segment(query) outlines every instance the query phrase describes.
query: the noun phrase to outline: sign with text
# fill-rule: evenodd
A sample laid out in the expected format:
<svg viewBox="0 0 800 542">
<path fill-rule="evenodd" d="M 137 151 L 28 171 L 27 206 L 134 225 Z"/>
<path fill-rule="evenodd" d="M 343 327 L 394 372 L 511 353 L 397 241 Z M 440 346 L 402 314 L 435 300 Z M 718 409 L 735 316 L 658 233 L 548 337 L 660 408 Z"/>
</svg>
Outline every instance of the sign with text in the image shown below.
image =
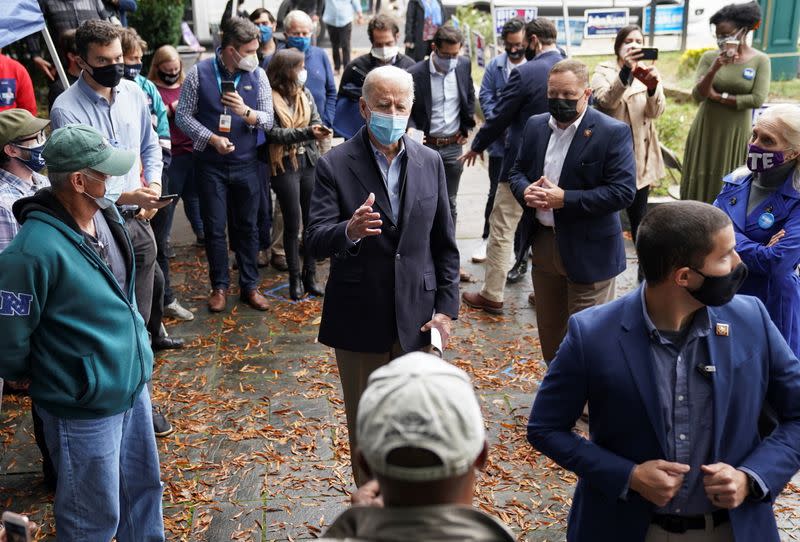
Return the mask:
<svg viewBox="0 0 800 542">
<path fill-rule="evenodd" d="M 527 23 L 538 16 L 538 8 L 534 7 L 504 6 L 499 6 L 495 5 L 494 10 L 494 26 L 496 35 L 500 37 L 504 24 L 509 20 L 518 17 Z"/>
<path fill-rule="evenodd" d="M 587 21 L 581 17 L 569 17 L 570 43 L 571 46 L 581 46 L 584 35 L 584 29 Z M 562 46 L 566 45 L 565 29 L 563 17 L 548 17 L 555 24 L 557 31 L 557 45 Z"/>
<path fill-rule="evenodd" d="M 656 10 L 655 17 L 655 35 L 677 34 L 681 34 L 683 25 L 683 5 L 659 5 Z M 645 36 L 649 34 L 650 16 L 651 11 L 650 6 L 646 6 L 644 10 L 642 28 L 643 26 Z"/>
<path fill-rule="evenodd" d="M 629 12 L 628 8 L 617 8 L 615 9 L 588 9 L 584 11 L 584 18 L 586 22 L 584 29 L 584 36 L 588 38 L 603 37 L 614 37 L 624 27 L 628 25 L 629 16 Z"/>
</svg>

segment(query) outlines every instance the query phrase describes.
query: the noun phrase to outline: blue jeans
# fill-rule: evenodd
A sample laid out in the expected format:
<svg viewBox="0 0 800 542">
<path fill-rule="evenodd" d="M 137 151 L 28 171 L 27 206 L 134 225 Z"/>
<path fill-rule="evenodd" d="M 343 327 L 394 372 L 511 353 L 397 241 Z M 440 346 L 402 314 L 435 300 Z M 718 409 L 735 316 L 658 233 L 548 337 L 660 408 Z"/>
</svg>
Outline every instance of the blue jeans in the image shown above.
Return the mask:
<svg viewBox="0 0 800 542">
<path fill-rule="evenodd" d="M 131 409 L 117 415 L 93 419 L 67 419 L 55 417 L 42 408 L 35 407 L 42 420 L 46 442 L 58 477 L 54 506 L 58 542 L 108 541 L 116 536 L 118 542 L 152 542 L 165 540 L 162 511 L 162 485 L 160 479 L 159 460 L 152 421 L 150 396 L 145 386 Z"/>
<path fill-rule="evenodd" d="M 257 218 L 261 197 L 261 184 L 263 180 L 258 177 L 256 161 L 228 165 L 208 162 L 197 156 L 194 162 L 196 185 L 200 198 L 200 206 L 204 227 L 206 253 L 209 265 L 210 282 L 213 289 L 228 289 L 230 282 L 228 263 L 228 244 L 226 236 L 226 226 L 231 230 L 231 247 L 235 252 L 239 270 L 239 280 L 242 296 L 257 288 L 259 284 L 257 257 L 259 241 Z"/>
<path fill-rule="evenodd" d="M 173 156 L 166 173 L 169 180 L 168 187 L 164 185 L 165 193 L 180 194 L 184 207 L 184 211 L 195 235 L 202 238 L 204 234 L 203 224 L 200 212 L 199 197 L 194 176 L 193 155 L 189 153 Z M 166 227 L 167 232 L 171 232 L 174 212 L 177 202 L 165 208 L 169 210 L 169 220 Z"/>
</svg>

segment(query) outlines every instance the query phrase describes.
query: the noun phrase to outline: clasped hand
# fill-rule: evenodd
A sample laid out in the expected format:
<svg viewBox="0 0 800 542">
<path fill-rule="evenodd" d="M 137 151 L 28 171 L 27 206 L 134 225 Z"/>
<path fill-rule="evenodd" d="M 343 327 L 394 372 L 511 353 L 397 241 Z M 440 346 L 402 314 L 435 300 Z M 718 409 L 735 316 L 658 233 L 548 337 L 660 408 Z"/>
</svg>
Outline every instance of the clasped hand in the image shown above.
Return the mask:
<svg viewBox="0 0 800 542">
<path fill-rule="evenodd" d="M 539 180 L 529 185 L 525 190 L 524 195 L 525 202 L 528 207 L 540 209 L 559 209 L 564 207 L 564 191 L 557 185 L 553 183 L 543 175 Z"/>
<path fill-rule="evenodd" d="M 651 460 L 638 465 L 633 470 L 630 481 L 630 488 L 638 493 L 645 499 L 661 507 L 666 506 L 679 491 L 684 481 L 685 476 L 690 470 L 690 466 L 684 464 L 662 460 Z M 716 506 L 720 508 L 731 509 L 738 507 L 748 495 L 747 475 L 725 463 L 717 463 L 710 465 L 702 465 L 701 469 L 704 474 L 703 483 L 705 492 L 709 500 Z"/>
</svg>

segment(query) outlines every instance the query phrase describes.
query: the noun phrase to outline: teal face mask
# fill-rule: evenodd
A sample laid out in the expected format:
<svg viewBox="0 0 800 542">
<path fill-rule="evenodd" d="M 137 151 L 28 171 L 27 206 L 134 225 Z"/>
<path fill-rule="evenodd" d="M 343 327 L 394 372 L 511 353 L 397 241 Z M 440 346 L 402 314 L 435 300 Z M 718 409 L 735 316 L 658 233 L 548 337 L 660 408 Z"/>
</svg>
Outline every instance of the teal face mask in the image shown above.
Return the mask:
<svg viewBox="0 0 800 542">
<path fill-rule="evenodd" d="M 368 127 L 370 132 L 382 145 L 387 146 L 394 144 L 400 139 L 405 132 L 408 122 L 409 116 L 403 116 L 389 115 L 371 111 Z"/>
</svg>

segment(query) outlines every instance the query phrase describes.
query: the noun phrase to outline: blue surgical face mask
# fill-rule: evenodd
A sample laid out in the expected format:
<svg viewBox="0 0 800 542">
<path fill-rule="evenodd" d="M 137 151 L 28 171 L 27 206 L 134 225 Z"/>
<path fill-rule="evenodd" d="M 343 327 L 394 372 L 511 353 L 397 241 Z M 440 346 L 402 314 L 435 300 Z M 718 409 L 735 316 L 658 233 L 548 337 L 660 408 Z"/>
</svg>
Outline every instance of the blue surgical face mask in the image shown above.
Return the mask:
<svg viewBox="0 0 800 542">
<path fill-rule="evenodd" d="M 304 53 L 309 49 L 311 41 L 310 37 L 293 36 L 289 36 L 286 40 L 286 46 L 290 48 L 294 48 Z"/>
<path fill-rule="evenodd" d="M 29 152 L 29 159 L 24 159 L 16 156 L 16 159 L 35 172 L 39 172 L 46 166 L 45 161 L 41 154 L 45 144 L 38 145 L 33 147 L 27 147 L 15 144 L 12 144 L 16 147 L 21 150 Z"/>
<path fill-rule="evenodd" d="M 95 182 L 102 183 L 105 188 L 105 192 L 103 196 L 99 197 L 94 197 L 87 193 L 83 192 L 86 196 L 93 200 L 100 210 L 104 210 L 115 204 L 122 192 L 123 185 L 125 180 L 124 177 L 112 177 L 107 180 L 101 179 L 82 171 L 81 173 L 86 177 Z"/>
<path fill-rule="evenodd" d="M 265 43 L 271 40 L 273 35 L 273 30 L 271 26 L 267 25 L 259 25 L 259 29 L 261 34 L 261 43 Z"/>
<path fill-rule="evenodd" d="M 394 144 L 402 137 L 407 127 L 409 116 L 390 115 L 371 111 L 368 127 L 370 132 L 382 145 L 387 146 Z"/>
<path fill-rule="evenodd" d="M 438 70 L 443 72 L 448 73 L 456 68 L 458 63 L 458 58 L 451 59 L 447 59 L 440 57 L 438 53 L 434 53 L 432 56 L 434 64 Z"/>
</svg>

